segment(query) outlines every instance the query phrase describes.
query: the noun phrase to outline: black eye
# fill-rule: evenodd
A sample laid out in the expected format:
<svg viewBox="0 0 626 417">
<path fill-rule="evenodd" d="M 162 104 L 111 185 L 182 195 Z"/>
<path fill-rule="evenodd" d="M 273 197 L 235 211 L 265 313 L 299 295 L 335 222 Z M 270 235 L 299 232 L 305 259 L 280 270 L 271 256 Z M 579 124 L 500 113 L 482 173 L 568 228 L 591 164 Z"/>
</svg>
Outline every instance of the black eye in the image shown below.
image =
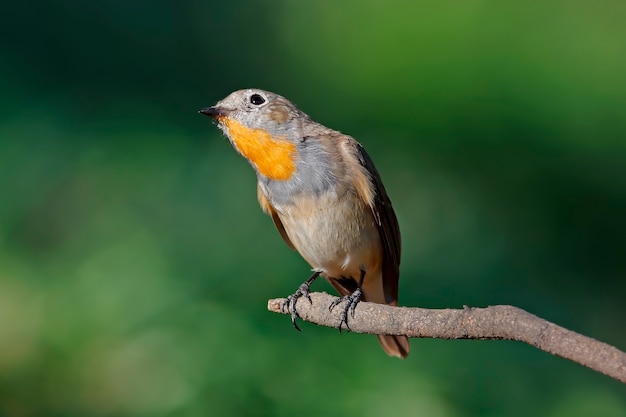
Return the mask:
<svg viewBox="0 0 626 417">
<path fill-rule="evenodd" d="M 252 94 L 250 97 L 250 103 L 257 106 L 262 104 L 266 101 L 261 95 L 257 94 Z"/>
</svg>

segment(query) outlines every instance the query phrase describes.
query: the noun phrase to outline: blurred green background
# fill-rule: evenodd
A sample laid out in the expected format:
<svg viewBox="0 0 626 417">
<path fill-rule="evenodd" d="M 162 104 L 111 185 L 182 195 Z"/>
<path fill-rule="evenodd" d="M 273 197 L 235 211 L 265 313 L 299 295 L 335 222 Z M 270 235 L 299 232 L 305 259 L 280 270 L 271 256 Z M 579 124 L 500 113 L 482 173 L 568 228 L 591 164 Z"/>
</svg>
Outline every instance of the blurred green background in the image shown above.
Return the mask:
<svg viewBox="0 0 626 417">
<path fill-rule="evenodd" d="M 308 275 L 308 265 L 285 245 L 256 203 L 254 172 L 208 119 L 195 113 L 236 89 L 259 86 L 283 94 L 320 122 L 358 138 L 377 162 L 404 232 L 400 304 L 437 308 L 512 304 L 584 334 L 626 349 L 626 2 L 586 2 L 553 0 L 512 2 L 470 0 L 461 2 L 387 1 L 120 1 L 36 0 L 3 4 L 0 24 L 0 416 L 442 416 L 626 416 L 626 388 L 619 382 L 517 342 L 414 340 L 406 362 L 386 357 L 372 336 L 345 334 L 307 324 L 298 334 L 287 317 L 266 312 L 266 299 L 291 294 Z M 314 290 L 331 290 L 320 281 Z"/>
</svg>

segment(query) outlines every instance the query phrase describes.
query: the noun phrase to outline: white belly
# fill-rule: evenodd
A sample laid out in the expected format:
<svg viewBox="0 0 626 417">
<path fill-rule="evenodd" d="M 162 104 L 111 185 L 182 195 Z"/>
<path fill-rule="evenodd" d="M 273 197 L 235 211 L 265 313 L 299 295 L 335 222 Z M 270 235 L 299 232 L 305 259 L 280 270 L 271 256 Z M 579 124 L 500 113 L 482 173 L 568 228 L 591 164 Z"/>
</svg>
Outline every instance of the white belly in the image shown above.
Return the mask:
<svg viewBox="0 0 626 417">
<path fill-rule="evenodd" d="M 351 277 L 358 279 L 362 271 L 379 271 L 382 261 L 382 250 L 379 233 L 369 207 L 356 198 L 351 198 L 349 194 L 340 199 L 329 193 L 326 197 L 299 200 L 299 204 L 279 208 L 279 215 L 293 245 L 313 269 L 320 271 L 327 277 Z"/>
</svg>

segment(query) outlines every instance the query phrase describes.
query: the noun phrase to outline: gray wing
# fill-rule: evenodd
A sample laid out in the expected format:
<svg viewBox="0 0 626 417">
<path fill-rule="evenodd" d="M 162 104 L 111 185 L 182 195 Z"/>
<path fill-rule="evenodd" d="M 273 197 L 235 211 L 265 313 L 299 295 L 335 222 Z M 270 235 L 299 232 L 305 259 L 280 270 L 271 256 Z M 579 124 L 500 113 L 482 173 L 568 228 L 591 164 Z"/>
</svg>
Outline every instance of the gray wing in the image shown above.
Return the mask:
<svg viewBox="0 0 626 417">
<path fill-rule="evenodd" d="M 277 230 L 282 238 L 285 242 L 291 249 L 296 250 L 288 235 L 276 211 L 267 198 L 260 187 L 257 183 L 257 195 L 259 203 L 263 211 L 270 215 Z"/>
<path fill-rule="evenodd" d="M 398 293 L 399 269 L 401 254 L 401 240 L 398 222 L 390 200 L 383 185 L 379 174 L 372 160 L 363 147 L 358 142 L 356 146 L 357 152 L 357 156 L 361 165 L 366 169 L 370 176 L 375 195 L 371 209 L 376 222 L 382 243 L 384 253 L 382 270 L 383 276 L 383 286 L 386 300 L 388 304 L 397 305 Z"/>
</svg>

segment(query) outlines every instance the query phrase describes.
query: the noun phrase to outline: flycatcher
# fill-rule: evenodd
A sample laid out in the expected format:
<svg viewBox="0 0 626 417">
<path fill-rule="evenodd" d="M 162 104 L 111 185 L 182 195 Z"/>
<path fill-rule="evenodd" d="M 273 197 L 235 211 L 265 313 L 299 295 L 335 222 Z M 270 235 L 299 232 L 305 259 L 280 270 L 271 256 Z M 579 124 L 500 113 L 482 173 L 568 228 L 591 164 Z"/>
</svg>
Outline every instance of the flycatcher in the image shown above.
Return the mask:
<svg viewBox="0 0 626 417">
<path fill-rule="evenodd" d="M 287 301 L 284 307 L 291 315 L 293 324 L 298 330 L 296 304 L 299 297 L 308 297 L 311 284 L 320 274 L 343 296 L 331 304 L 330 309 L 344 302 L 339 329 L 344 325 L 349 331 L 348 318 L 360 300 L 397 306 L 401 242 L 398 223 L 389 198 L 372 160 L 361 145 L 351 137 L 317 123 L 282 96 L 258 88 L 235 91 L 212 107 L 205 108 L 199 112 L 215 119 L 236 150 L 250 162 L 256 173 L 258 181 L 257 192 L 260 206 L 272 219 L 283 240 L 310 264 L 314 272 Z M 389 355 L 405 358 L 410 350 L 407 336 L 377 335 L 382 347 Z"/>
</svg>

